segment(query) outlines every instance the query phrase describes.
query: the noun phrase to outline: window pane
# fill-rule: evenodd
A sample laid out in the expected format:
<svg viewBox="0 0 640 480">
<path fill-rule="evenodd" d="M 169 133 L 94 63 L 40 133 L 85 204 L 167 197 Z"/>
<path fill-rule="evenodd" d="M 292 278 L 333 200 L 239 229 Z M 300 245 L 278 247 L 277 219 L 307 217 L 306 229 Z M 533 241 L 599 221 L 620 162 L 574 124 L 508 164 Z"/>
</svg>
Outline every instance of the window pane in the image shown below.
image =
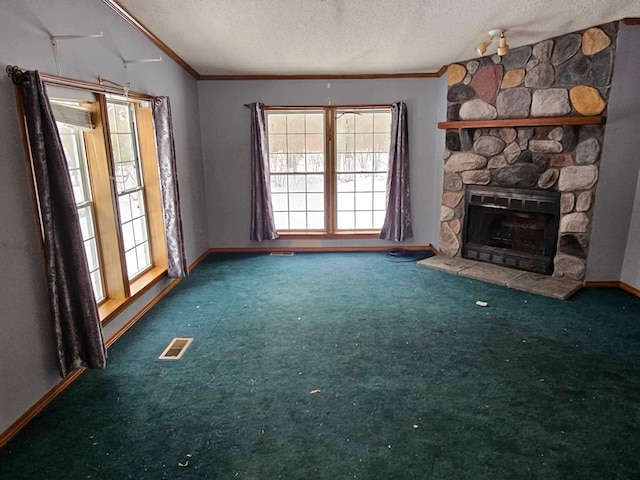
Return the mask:
<svg viewBox="0 0 640 480">
<path fill-rule="evenodd" d="M 135 249 L 131 249 L 125 253 L 125 258 L 127 269 L 128 278 L 131 278 L 136 275 L 139 271 L 137 258 Z"/>
<path fill-rule="evenodd" d="M 324 114 L 306 114 L 306 133 L 315 133 L 324 134 Z"/>
<path fill-rule="evenodd" d="M 286 175 L 276 175 L 272 173 L 270 176 L 270 184 L 272 193 L 285 192 L 287 191 L 287 179 Z"/>
<path fill-rule="evenodd" d="M 300 174 L 298 175 L 288 175 L 288 188 L 290 192 L 305 192 L 305 183 L 306 185 L 305 175 Z"/>
<path fill-rule="evenodd" d="M 83 240 L 86 240 L 95 236 L 93 220 L 92 211 L 92 206 L 88 204 L 88 206 L 78 209 L 78 213 L 80 226 L 82 234 Z"/>
<path fill-rule="evenodd" d="M 287 155 L 283 153 L 276 154 L 270 154 L 270 172 L 274 173 L 287 172 Z"/>
<path fill-rule="evenodd" d="M 119 205 L 120 219 L 121 223 L 129 222 L 132 218 L 131 205 L 131 196 L 126 194 L 119 197 L 118 200 Z"/>
<path fill-rule="evenodd" d="M 138 258 L 138 262 L 139 272 L 151 265 L 149 246 L 148 242 L 145 242 L 140 245 L 136 247 L 136 253 Z"/>
<path fill-rule="evenodd" d="M 288 211 L 288 193 L 272 193 L 271 197 L 272 201 L 272 205 L 274 212 L 279 211 L 277 212 L 284 211 Z"/>
<path fill-rule="evenodd" d="M 306 157 L 307 162 L 306 163 L 308 172 L 324 172 L 324 154 L 319 154 L 307 154 Z"/>
<path fill-rule="evenodd" d="M 385 133 L 377 133 L 373 135 L 374 139 L 374 151 L 382 153 L 388 153 L 390 148 L 390 135 Z"/>
<path fill-rule="evenodd" d="M 353 192 L 355 189 L 355 175 L 351 174 L 337 174 L 337 192 Z"/>
<path fill-rule="evenodd" d="M 377 229 L 381 229 L 384 223 L 385 215 L 386 211 L 374 211 L 373 214 L 373 228 Z"/>
<path fill-rule="evenodd" d="M 87 264 L 90 271 L 96 271 L 99 267 L 99 262 L 97 250 L 96 245 L 94 240 L 89 240 L 84 242 L 85 253 L 87 260 Z"/>
<path fill-rule="evenodd" d="M 363 134 L 357 133 L 355 137 L 355 145 L 356 151 L 361 152 L 373 152 L 373 138 L 374 140 L 373 134 Z"/>
<path fill-rule="evenodd" d="M 356 176 L 356 192 L 369 192 L 373 191 L 373 174 L 361 174 Z"/>
<path fill-rule="evenodd" d="M 269 149 L 269 153 L 277 153 L 286 152 L 287 146 L 287 136 L 283 134 L 278 134 L 276 135 L 272 134 L 268 136 Z"/>
<path fill-rule="evenodd" d="M 355 116 L 355 131 L 358 133 L 373 133 L 374 119 L 374 113 L 361 113 Z"/>
<path fill-rule="evenodd" d="M 347 133 L 355 133 L 355 114 L 351 113 L 338 113 L 336 116 L 336 130 L 338 134 Z"/>
<path fill-rule="evenodd" d="M 123 241 L 123 246 L 126 251 L 133 249 L 136 245 L 133 227 L 132 221 L 121 225 L 121 229 Z"/>
<path fill-rule="evenodd" d="M 287 134 L 300 133 L 305 133 L 305 114 L 287 114 Z"/>
<path fill-rule="evenodd" d="M 355 211 L 355 229 L 372 229 L 373 227 L 372 212 L 368 211 L 367 212 L 363 212 Z"/>
<path fill-rule="evenodd" d="M 378 192 L 377 192 L 373 194 L 373 209 L 375 210 L 379 210 L 384 211 L 386 207 L 386 193 Z"/>
<path fill-rule="evenodd" d="M 141 217 L 136 219 L 132 222 L 135 240 L 136 244 L 138 244 L 147 241 L 147 231 L 145 221 L 145 217 Z"/>
<path fill-rule="evenodd" d="M 338 153 L 337 162 L 337 172 L 351 172 L 355 171 L 355 157 L 353 153 Z"/>
<path fill-rule="evenodd" d="M 341 230 L 350 230 L 355 228 L 355 223 L 354 212 L 350 211 L 345 212 L 337 211 L 337 228 Z"/>
<path fill-rule="evenodd" d="M 291 154 L 287 155 L 287 172 L 297 172 L 305 170 L 305 158 L 304 154 L 297 153 L 295 154 Z"/>
<path fill-rule="evenodd" d="M 93 290 L 96 301 L 101 301 L 105 297 L 102 285 L 102 279 L 100 275 L 100 270 L 97 270 L 90 273 Z"/>
<path fill-rule="evenodd" d="M 337 134 L 336 139 L 337 151 L 338 153 L 349 152 L 355 152 L 355 136 L 352 134 Z"/>
<path fill-rule="evenodd" d="M 391 133 L 391 112 L 389 111 L 384 113 L 380 112 L 374 113 L 374 131 L 377 132 L 383 133 L 387 132 Z"/>
<path fill-rule="evenodd" d="M 341 192 L 337 194 L 337 208 L 340 212 L 340 210 L 354 210 L 355 206 L 355 198 L 354 193 L 350 192 Z"/>
<path fill-rule="evenodd" d="M 131 132 L 131 125 L 130 112 L 129 105 L 125 104 L 114 104 L 114 116 L 115 122 L 114 126 L 117 128 L 112 128 L 112 131 L 116 131 L 122 133 L 127 133 Z"/>
<path fill-rule="evenodd" d="M 364 171 L 368 172 L 373 170 L 373 153 L 356 153 L 355 170 L 358 171 Z"/>
<path fill-rule="evenodd" d="M 142 192 L 135 192 L 128 194 L 130 197 L 131 210 L 133 219 L 145 214 L 144 201 L 142 196 Z"/>
<path fill-rule="evenodd" d="M 292 212 L 289 214 L 290 222 L 290 229 L 295 230 L 307 230 L 306 219 L 306 212 Z"/>
<path fill-rule="evenodd" d="M 269 113 L 268 118 L 268 130 L 270 134 L 277 133 L 286 133 L 286 114 Z"/>
<path fill-rule="evenodd" d="M 374 177 L 374 191 L 379 192 L 386 192 L 387 186 L 387 179 L 388 173 L 383 173 L 385 174 L 375 174 Z"/>
<path fill-rule="evenodd" d="M 82 172 L 78 169 L 70 169 L 69 172 L 71 180 L 73 192 L 76 204 L 85 202 L 84 193 L 84 188 L 82 176 Z"/>
<path fill-rule="evenodd" d="M 306 134 L 306 152 L 311 153 L 324 153 L 324 134 Z"/>
<path fill-rule="evenodd" d="M 274 212 L 274 221 L 276 229 L 277 230 L 288 230 L 289 228 L 288 217 L 288 212 L 284 211 L 286 212 Z"/>
<path fill-rule="evenodd" d="M 355 200 L 356 210 L 373 210 L 373 193 L 355 193 Z"/>
<path fill-rule="evenodd" d="M 303 193 L 289 193 L 289 211 L 306 211 L 307 207 L 306 202 L 306 195 Z"/>
<path fill-rule="evenodd" d="M 287 146 L 289 153 L 305 153 L 305 134 L 289 134 L 287 137 L 288 141 Z"/>
<path fill-rule="evenodd" d="M 387 172 L 388 170 L 388 153 L 374 153 L 374 171 Z"/>
<path fill-rule="evenodd" d="M 320 212 L 307 212 L 307 228 L 314 230 L 324 230 L 325 226 L 324 222 L 325 218 L 324 217 L 324 213 Z"/>
<path fill-rule="evenodd" d="M 324 175 L 314 174 L 306 175 L 306 181 L 307 185 L 306 190 L 308 192 L 324 192 Z"/>
<path fill-rule="evenodd" d="M 313 211 L 324 212 L 324 195 L 321 193 L 308 193 L 306 198 L 307 206 L 307 211 Z"/>
</svg>

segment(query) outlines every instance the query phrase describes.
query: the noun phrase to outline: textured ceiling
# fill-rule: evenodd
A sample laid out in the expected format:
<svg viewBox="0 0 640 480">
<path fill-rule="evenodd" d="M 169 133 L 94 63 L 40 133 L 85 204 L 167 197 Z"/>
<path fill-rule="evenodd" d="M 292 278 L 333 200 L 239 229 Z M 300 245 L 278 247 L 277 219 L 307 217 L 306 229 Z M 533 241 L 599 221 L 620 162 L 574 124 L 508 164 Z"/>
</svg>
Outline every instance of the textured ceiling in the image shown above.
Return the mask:
<svg viewBox="0 0 640 480">
<path fill-rule="evenodd" d="M 474 47 L 494 28 L 504 29 L 511 48 L 627 17 L 640 17 L 640 0 L 327 0 L 119 0 L 118 2 L 201 75 L 334 75 L 433 72 L 450 63 L 476 57 Z M 486 53 L 495 53 L 495 42 Z"/>
</svg>

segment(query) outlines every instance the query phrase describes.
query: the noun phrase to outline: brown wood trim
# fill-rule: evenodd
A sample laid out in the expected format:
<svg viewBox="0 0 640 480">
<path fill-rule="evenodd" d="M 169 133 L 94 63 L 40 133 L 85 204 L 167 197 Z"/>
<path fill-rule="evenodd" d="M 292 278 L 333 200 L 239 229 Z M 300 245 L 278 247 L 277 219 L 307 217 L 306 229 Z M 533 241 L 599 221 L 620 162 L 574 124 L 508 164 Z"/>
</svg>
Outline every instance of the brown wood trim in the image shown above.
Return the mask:
<svg viewBox="0 0 640 480">
<path fill-rule="evenodd" d="M 123 96 L 124 92 L 122 88 L 86 81 L 44 73 L 40 73 L 41 80 L 46 84 L 69 88 L 86 90 L 93 93 L 104 94 L 109 94 Z M 153 99 L 153 96 L 146 94 L 129 90 L 128 97 L 132 99 L 144 100 L 149 101 Z"/>
<path fill-rule="evenodd" d="M 116 0 L 103 0 L 104 3 L 110 7 L 133 27 L 149 39 L 155 45 L 166 54 L 194 78 L 199 81 L 201 75 L 167 45 L 161 40 Z"/>
<path fill-rule="evenodd" d="M 154 276 L 146 283 L 128 297 L 123 299 L 109 299 L 101 304 L 99 307 L 100 318 L 104 327 L 116 318 L 119 314 L 160 281 L 166 277 L 166 267 L 159 272 L 155 269 L 149 270 Z M 146 272 L 145 274 L 140 278 L 145 278 Z"/>
<path fill-rule="evenodd" d="M 604 123 L 604 117 L 600 116 L 586 116 L 582 117 L 547 117 L 508 119 L 465 121 L 454 121 L 438 122 L 438 128 L 441 129 L 484 128 L 530 126 L 549 126 L 572 125 L 598 125 Z"/>
<path fill-rule="evenodd" d="M 391 79 L 414 78 L 440 78 L 446 71 L 449 66 L 445 65 L 435 72 L 404 73 L 382 74 L 316 74 L 294 75 L 200 75 L 197 80 L 210 81 L 239 80 L 352 80 L 375 79 Z M 103 0 L 107 2 L 113 0 Z"/>
<path fill-rule="evenodd" d="M 587 288 L 620 288 L 620 283 L 622 282 L 616 281 L 585 281 L 584 283 L 584 287 Z"/>
<path fill-rule="evenodd" d="M 379 231 L 377 232 L 364 232 L 360 233 L 356 232 L 344 232 L 324 233 L 294 232 L 290 233 L 286 232 L 279 232 L 279 239 L 284 240 L 323 240 L 332 239 L 330 240 L 339 239 L 379 239 Z"/>
<path fill-rule="evenodd" d="M 585 281 L 584 286 L 588 288 L 619 288 L 640 298 L 640 290 L 624 282 L 620 281 Z"/>
<path fill-rule="evenodd" d="M 9 427 L 9 428 L 0 434 L 0 448 L 2 448 L 21 430 L 37 415 L 84 372 L 85 368 L 81 368 L 74 371 L 60 381 L 40 399 L 33 405 L 14 422 Z"/>
<path fill-rule="evenodd" d="M 190 273 L 198 264 L 199 264 L 210 254 L 210 250 L 208 248 L 207 250 L 191 263 L 188 268 Z"/>
<path fill-rule="evenodd" d="M 640 17 L 626 17 L 622 19 L 621 22 L 626 25 L 640 25 Z"/>
<path fill-rule="evenodd" d="M 391 109 L 393 105 L 391 104 L 346 104 L 342 105 L 334 105 L 330 106 L 316 105 L 300 105 L 296 106 L 276 105 L 271 106 L 267 105 L 263 106 L 265 111 L 279 111 L 318 110 L 316 111 L 324 110 L 328 113 L 332 110 L 357 109 L 365 110 L 366 109 L 374 110 Z M 334 126 L 325 126 L 328 132 Z"/>
<path fill-rule="evenodd" d="M 310 252 L 374 252 L 385 251 L 397 248 L 413 251 L 422 250 L 433 250 L 433 246 L 415 245 L 398 246 L 392 245 L 381 245 L 379 246 L 326 246 L 310 247 L 298 246 L 282 247 L 278 246 L 250 247 L 214 247 L 209 249 L 209 253 L 255 253 L 286 252 L 297 252 L 301 253 Z"/>
<path fill-rule="evenodd" d="M 638 289 L 624 282 L 619 282 L 619 287 L 629 293 L 636 296 L 636 297 L 640 297 L 640 289 Z"/>
</svg>

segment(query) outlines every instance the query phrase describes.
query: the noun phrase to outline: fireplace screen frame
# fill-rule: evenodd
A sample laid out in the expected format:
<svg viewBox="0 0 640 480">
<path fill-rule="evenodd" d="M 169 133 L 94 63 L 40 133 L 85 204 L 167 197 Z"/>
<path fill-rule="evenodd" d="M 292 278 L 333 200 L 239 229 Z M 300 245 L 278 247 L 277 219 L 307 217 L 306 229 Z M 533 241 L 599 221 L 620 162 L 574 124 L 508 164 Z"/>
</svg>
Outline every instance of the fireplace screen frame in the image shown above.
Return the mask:
<svg viewBox="0 0 640 480">
<path fill-rule="evenodd" d="M 466 187 L 465 201 L 464 225 L 462 235 L 463 246 L 462 251 L 462 257 L 475 260 L 492 263 L 521 270 L 525 270 L 548 275 L 553 273 L 553 262 L 557 249 L 560 212 L 560 191 L 535 190 L 516 188 L 471 186 Z M 544 234 L 543 247 L 544 254 L 536 254 L 510 249 L 477 244 L 468 242 L 469 235 L 470 213 L 472 206 L 488 208 L 524 212 L 533 212 L 543 214 L 547 217 L 547 223 Z"/>
</svg>

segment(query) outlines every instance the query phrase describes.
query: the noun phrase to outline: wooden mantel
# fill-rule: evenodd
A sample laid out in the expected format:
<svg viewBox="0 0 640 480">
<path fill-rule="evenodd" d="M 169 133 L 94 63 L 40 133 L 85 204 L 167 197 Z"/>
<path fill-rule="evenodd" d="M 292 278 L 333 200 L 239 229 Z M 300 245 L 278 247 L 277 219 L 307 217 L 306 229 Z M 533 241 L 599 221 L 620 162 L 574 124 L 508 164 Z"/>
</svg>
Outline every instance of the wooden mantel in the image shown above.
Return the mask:
<svg viewBox="0 0 640 480">
<path fill-rule="evenodd" d="M 598 116 L 571 116 L 567 117 L 548 117 L 526 118 L 497 119 L 493 120 L 484 120 L 454 121 L 438 122 L 438 128 L 441 129 L 489 128 L 518 127 L 552 126 L 575 125 L 599 125 L 604 123 L 606 117 Z"/>
</svg>

